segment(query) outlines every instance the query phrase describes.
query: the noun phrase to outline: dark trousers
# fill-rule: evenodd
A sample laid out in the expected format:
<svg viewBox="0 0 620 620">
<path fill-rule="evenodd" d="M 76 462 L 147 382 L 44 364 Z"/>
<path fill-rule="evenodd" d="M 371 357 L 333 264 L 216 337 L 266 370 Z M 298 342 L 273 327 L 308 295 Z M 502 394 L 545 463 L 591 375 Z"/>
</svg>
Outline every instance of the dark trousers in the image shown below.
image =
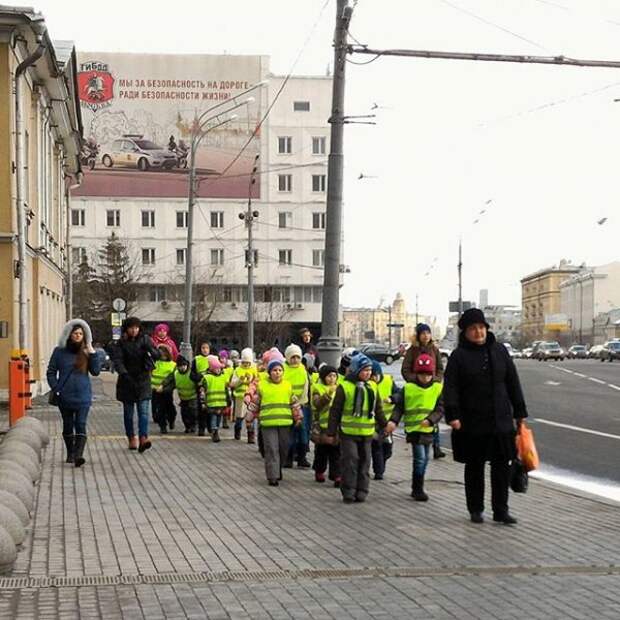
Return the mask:
<svg viewBox="0 0 620 620">
<path fill-rule="evenodd" d="M 287 455 L 290 438 L 290 426 L 277 426 L 273 427 L 263 427 L 262 432 L 265 454 L 264 458 L 266 477 L 268 481 L 276 481 L 281 478 L 281 471 L 282 465 Z"/>
<path fill-rule="evenodd" d="M 468 512 L 484 512 L 485 474 L 485 461 L 468 461 L 465 465 L 465 488 Z M 503 460 L 492 460 L 491 465 L 491 499 L 493 514 L 502 516 L 508 513 L 508 492 L 510 477 L 510 462 Z"/>
<path fill-rule="evenodd" d="M 90 407 L 89 406 L 80 408 L 69 408 L 61 406 L 60 411 L 63 423 L 63 435 L 67 436 L 71 436 L 75 434 L 86 435 L 86 425 Z"/>
<path fill-rule="evenodd" d="M 340 462 L 341 470 L 341 491 L 343 498 L 365 500 L 369 491 L 369 471 L 371 459 L 371 449 L 372 437 L 360 437 L 352 438 L 351 436 L 341 435 L 340 442 L 340 450 L 341 458 Z"/>
<path fill-rule="evenodd" d="M 194 433 L 196 426 L 196 420 L 198 403 L 197 399 L 192 399 L 185 401 L 181 401 L 180 407 L 181 413 L 181 417 L 186 430 Z"/>
<path fill-rule="evenodd" d="M 152 396 L 152 413 L 153 421 L 163 429 L 168 425 L 172 427 L 176 419 L 176 410 L 171 392 L 159 392 L 153 391 Z"/>
<path fill-rule="evenodd" d="M 321 474 L 325 473 L 329 467 L 329 479 L 332 481 L 340 477 L 340 446 L 336 445 L 316 444 L 314 452 L 314 457 L 313 468 L 316 473 Z"/>
<path fill-rule="evenodd" d="M 374 474 L 382 476 L 385 472 L 387 460 L 392 457 L 393 447 L 393 443 L 385 442 L 382 438 L 378 440 L 373 439 L 371 444 L 372 464 Z"/>
</svg>

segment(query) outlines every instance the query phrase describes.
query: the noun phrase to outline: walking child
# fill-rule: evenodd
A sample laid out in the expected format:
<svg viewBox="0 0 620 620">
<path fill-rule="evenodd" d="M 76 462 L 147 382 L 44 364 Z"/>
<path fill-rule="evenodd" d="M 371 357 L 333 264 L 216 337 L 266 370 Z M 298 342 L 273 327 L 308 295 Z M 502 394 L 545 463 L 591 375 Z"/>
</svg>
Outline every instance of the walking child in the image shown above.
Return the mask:
<svg viewBox="0 0 620 620">
<path fill-rule="evenodd" d="M 181 417 L 185 427 L 185 433 L 195 433 L 196 429 L 196 422 L 198 407 L 198 387 L 193 378 L 190 369 L 190 363 L 184 356 L 178 355 L 176 363 L 176 369 L 164 379 L 162 385 L 157 388 L 156 392 L 171 392 L 176 388 L 180 401 L 180 407 Z"/>
<path fill-rule="evenodd" d="M 412 445 L 413 459 L 412 486 L 411 495 L 415 501 L 428 501 L 428 496 L 424 489 L 425 474 L 429 458 L 429 454 L 432 443 L 433 429 L 443 416 L 442 383 L 434 379 L 435 370 L 434 359 L 426 354 L 422 354 L 415 360 L 415 382 L 405 384 L 402 393 L 402 400 L 395 409 L 387 426 L 387 432 L 393 432 L 403 416 L 407 441 Z"/>
<path fill-rule="evenodd" d="M 302 354 L 301 349 L 298 345 L 290 344 L 285 351 L 284 378 L 290 383 L 298 403 L 302 407 L 303 417 L 302 424 L 296 425 L 291 434 L 289 450 L 285 467 L 292 467 L 293 458 L 296 458 L 298 467 L 307 469 L 311 466 L 306 457 L 309 446 L 309 438 L 311 423 L 311 412 L 309 406 L 309 375 L 302 363 Z"/>
<path fill-rule="evenodd" d="M 387 462 L 392 455 L 393 447 L 393 439 L 391 434 L 377 429 L 371 445 L 372 463 L 373 471 L 375 480 L 383 480 Z M 389 420 L 394 408 L 393 399 L 399 390 L 395 385 L 392 376 L 383 373 L 383 369 L 378 361 L 372 361 L 372 373 L 371 380 L 376 384 L 379 397 L 381 401 L 385 418 Z"/>
<path fill-rule="evenodd" d="M 163 383 L 167 376 L 174 372 L 176 364 L 172 359 L 172 354 L 170 349 L 165 345 L 161 345 L 157 347 L 161 355 L 160 359 L 155 362 L 154 369 L 151 376 L 152 398 L 152 411 L 153 421 L 159 425 L 161 434 L 166 434 L 168 431 L 168 426 L 173 431 L 176 418 L 176 409 L 174 404 L 172 391 L 158 391 L 158 389 Z"/>
<path fill-rule="evenodd" d="M 226 377 L 227 383 L 228 401 L 232 402 L 230 395 L 230 382 L 234 369 L 232 361 L 230 359 L 230 355 L 229 351 L 225 349 L 221 349 L 218 354 L 219 361 L 222 365 L 222 372 Z M 231 414 L 231 408 L 229 405 L 222 413 L 222 428 L 229 429 L 229 421 Z"/>
<path fill-rule="evenodd" d="M 241 351 L 240 364 L 234 371 L 230 381 L 230 385 L 233 393 L 233 406 L 235 419 L 234 430 L 234 436 L 235 440 L 241 440 L 241 433 L 247 413 L 247 408 L 244 402 L 244 398 L 248 390 L 249 385 L 257 381 L 258 376 L 258 372 L 254 363 L 254 355 L 252 349 L 245 348 Z M 247 437 L 248 443 L 255 443 L 255 422 L 253 421 L 246 424 L 247 430 Z"/>
<path fill-rule="evenodd" d="M 337 388 L 330 410 L 327 437 L 328 444 L 335 444 L 336 434 L 340 432 L 341 468 L 341 483 L 340 487 L 344 503 L 365 502 L 369 491 L 369 472 L 371 457 L 371 445 L 376 424 L 381 429 L 385 427 L 386 423 L 376 384 L 370 381 L 372 370 L 372 361 L 362 353 L 352 356 L 346 377 Z"/>
<path fill-rule="evenodd" d="M 336 487 L 340 487 L 340 448 L 337 442 L 330 444 L 325 442 L 328 426 L 330 409 L 338 383 L 338 373 L 335 367 L 323 365 L 319 373 L 319 380 L 311 386 L 311 404 L 313 417 L 312 436 L 315 446 L 313 468 L 315 472 L 315 480 L 320 483 L 325 482 L 325 473 L 329 467 L 329 480 L 333 481 Z"/>
<path fill-rule="evenodd" d="M 219 430 L 224 412 L 229 407 L 230 403 L 228 391 L 228 376 L 223 372 L 224 368 L 220 360 L 215 356 L 211 355 L 209 358 L 209 372 L 204 376 L 202 384 L 205 396 L 205 408 L 208 419 L 207 423 L 213 442 L 217 443 L 220 442 Z M 199 416 L 199 435 L 204 435 L 204 418 Z"/>
</svg>

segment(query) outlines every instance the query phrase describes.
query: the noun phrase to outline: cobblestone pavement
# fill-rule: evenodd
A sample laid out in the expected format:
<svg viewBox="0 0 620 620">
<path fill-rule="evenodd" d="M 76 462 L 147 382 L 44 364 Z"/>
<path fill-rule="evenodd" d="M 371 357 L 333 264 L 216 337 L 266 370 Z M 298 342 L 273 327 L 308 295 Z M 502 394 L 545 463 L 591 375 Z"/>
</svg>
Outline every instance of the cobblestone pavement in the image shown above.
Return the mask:
<svg viewBox="0 0 620 620">
<path fill-rule="evenodd" d="M 91 413 L 85 466 L 78 470 L 64 464 L 59 414 L 46 407 L 37 407 L 32 414 L 47 422 L 53 438 L 45 453 L 31 530 L 20 552 L 12 576 L 0 578 L 0 618 L 419 618 L 620 618 L 620 512 L 617 504 L 534 481 L 527 495 L 511 496 L 511 511 L 520 518 L 517 528 L 487 522 L 479 527 L 467 521 L 461 467 L 448 459 L 432 462 L 429 473 L 429 504 L 414 503 L 409 496 L 411 455 L 406 443 L 398 441 L 384 481 L 373 482 L 367 503 L 344 506 L 336 488 L 315 483 L 310 470 L 286 470 L 280 488 L 267 487 L 262 462 L 254 446 L 226 437 L 220 444 L 177 432 L 153 439 L 153 449 L 141 455 L 127 450 L 119 404 L 109 399 L 113 389 L 108 377 L 97 385 L 99 395 Z"/>
</svg>

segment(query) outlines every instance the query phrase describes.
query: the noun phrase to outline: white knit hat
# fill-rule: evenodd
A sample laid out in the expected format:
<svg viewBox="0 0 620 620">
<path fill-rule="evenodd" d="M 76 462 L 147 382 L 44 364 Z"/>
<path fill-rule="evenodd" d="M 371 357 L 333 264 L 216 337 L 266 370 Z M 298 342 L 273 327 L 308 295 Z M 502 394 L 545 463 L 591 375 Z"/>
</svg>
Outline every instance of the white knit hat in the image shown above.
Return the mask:
<svg viewBox="0 0 620 620">
<path fill-rule="evenodd" d="M 252 349 L 248 347 L 241 350 L 241 361 L 243 362 L 247 362 L 252 363 L 254 360 L 254 354 Z"/>
<path fill-rule="evenodd" d="M 290 344 L 285 351 L 285 357 L 288 363 L 292 357 L 296 356 L 300 358 L 302 357 L 302 352 L 299 346 L 294 344 Z"/>
</svg>

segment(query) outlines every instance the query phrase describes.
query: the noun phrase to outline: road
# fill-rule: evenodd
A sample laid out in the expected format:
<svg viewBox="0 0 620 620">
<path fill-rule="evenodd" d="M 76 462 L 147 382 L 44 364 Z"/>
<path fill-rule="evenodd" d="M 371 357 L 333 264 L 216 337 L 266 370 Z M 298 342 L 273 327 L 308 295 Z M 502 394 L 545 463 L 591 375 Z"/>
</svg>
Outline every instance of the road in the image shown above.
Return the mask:
<svg viewBox="0 0 620 620">
<path fill-rule="evenodd" d="M 530 416 L 530 425 L 534 432 L 541 460 L 540 477 L 544 477 L 577 487 L 596 491 L 595 487 L 615 487 L 614 496 L 620 492 L 620 363 L 604 363 L 594 360 L 566 360 L 562 362 L 539 362 L 528 360 L 516 360 Z M 384 368 L 401 382 L 400 362 Z M 449 435 L 444 432 L 444 444 L 449 446 Z"/>
</svg>

